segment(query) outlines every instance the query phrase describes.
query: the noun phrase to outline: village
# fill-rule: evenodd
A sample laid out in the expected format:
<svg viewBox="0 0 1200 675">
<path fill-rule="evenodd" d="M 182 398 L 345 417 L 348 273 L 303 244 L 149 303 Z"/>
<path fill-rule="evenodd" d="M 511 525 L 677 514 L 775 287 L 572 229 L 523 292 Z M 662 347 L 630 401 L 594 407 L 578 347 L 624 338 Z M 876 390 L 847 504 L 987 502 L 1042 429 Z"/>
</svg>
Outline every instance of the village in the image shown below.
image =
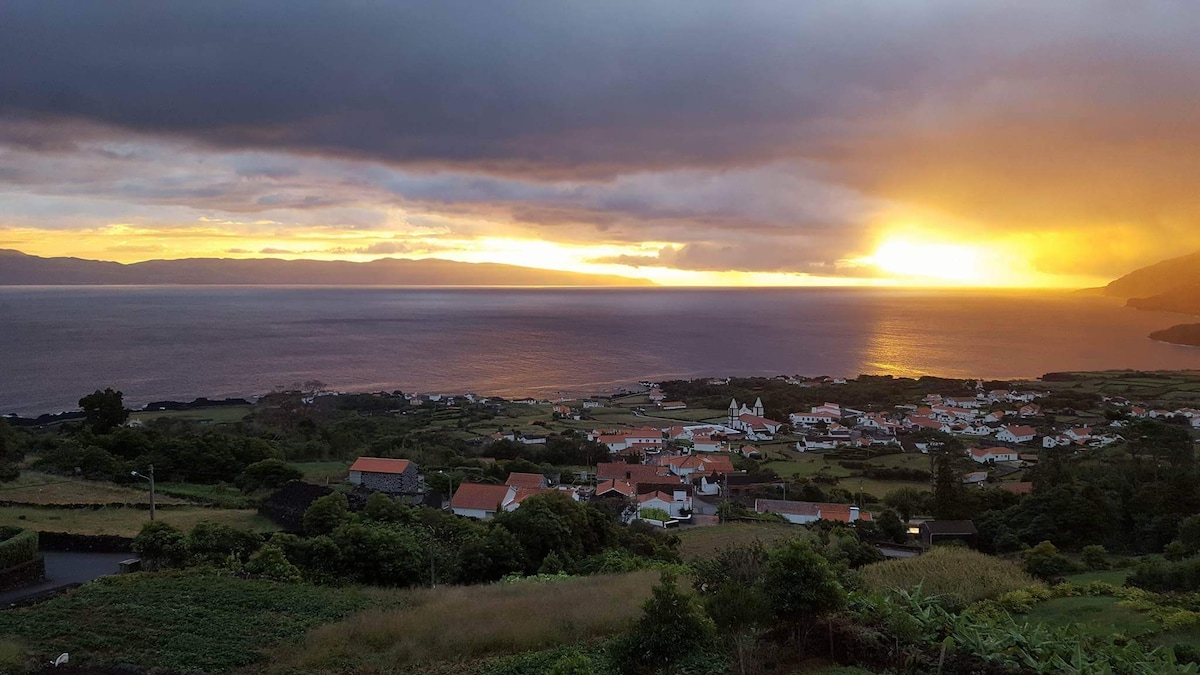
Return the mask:
<svg viewBox="0 0 1200 675">
<path fill-rule="evenodd" d="M 731 503 L 751 514 L 794 523 L 871 521 L 890 489 L 931 489 L 930 437 L 942 434 L 960 438 L 965 449 L 959 463 L 962 483 L 971 488 L 998 488 L 1017 495 L 1031 494 L 1033 486 L 1023 475 L 1049 451 L 1060 455 L 1097 451 L 1123 442 L 1122 430 L 1134 419 L 1157 419 L 1200 429 L 1200 410 L 1189 406 L 1168 410 L 1118 396 L 1098 395 L 1095 409 L 1084 411 L 1043 405 L 1053 391 L 1039 388 L 987 389 L 977 381 L 972 392 L 955 395 L 931 393 L 893 407 L 840 405 L 835 399 L 848 380 L 831 378 L 775 378 L 797 388 L 819 388 L 832 400 L 772 419 L 761 396 L 748 401 L 731 400 L 723 414 L 670 397 L 657 382 L 642 382 L 637 390 L 606 398 L 505 400 L 508 409 L 549 408 L 551 420 L 499 429 L 483 439 L 483 462 L 496 461 L 485 455 L 493 444 L 543 445 L 556 434 L 580 435 L 606 450 L 593 464 L 545 473 L 514 472 L 502 483 L 462 481 L 454 490 L 446 508 L 461 516 L 484 520 L 517 508 L 531 496 L 557 491 L 579 502 L 612 502 L 625 523 L 640 520 L 661 528 L 688 528 L 721 523 L 722 504 Z M 411 461 L 362 457 L 350 469 L 350 482 L 417 499 L 425 487 Z M 806 479 L 841 498 L 827 501 L 788 500 L 787 489 Z M 409 394 L 410 404 L 452 407 L 462 403 L 489 405 L 488 398 Z M 919 534 L 927 518 L 914 517 L 907 524 L 912 534 Z M 412 474 L 415 478 L 402 485 L 388 481 L 388 474 Z M 712 379 L 704 383 L 712 387 L 727 387 L 729 379 Z M 627 420 L 626 424 L 590 425 L 614 417 Z M 866 478 L 845 468 L 864 466 Z"/>
</svg>

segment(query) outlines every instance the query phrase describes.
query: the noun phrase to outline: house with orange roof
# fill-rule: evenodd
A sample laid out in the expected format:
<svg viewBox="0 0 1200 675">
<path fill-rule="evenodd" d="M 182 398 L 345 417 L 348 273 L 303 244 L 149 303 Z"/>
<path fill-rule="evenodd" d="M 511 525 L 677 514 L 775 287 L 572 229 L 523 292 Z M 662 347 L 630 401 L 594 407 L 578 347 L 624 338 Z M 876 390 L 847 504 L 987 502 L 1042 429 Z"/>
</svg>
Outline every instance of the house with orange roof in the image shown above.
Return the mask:
<svg viewBox="0 0 1200 675">
<path fill-rule="evenodd" d="M 543 474 L 511 472 L 506 481 L 506 485 L 527 488 L 545 488 L 549 487 L 547 478 Z"/>
<path fill-rule="evenodd" d="M 979 463 L 985 463 L 1003 461 L 1018 461 L 1018 453 L 1009 449 L 996 447 L 998 448 L 974 449 L 969 449 L 968 454 L 972 460 Z"/>
<path fill-rule="evenodd" d="M 597 481 L 617 479 L 627 480 L 635 484 L 642 482 L 660 480 L 671 474 L 666 466 L 631 464 L 616 462 L 611 463 L 598 463 L 597 468 Z"/>
<path fill-rule="evenodd" d="M 498 512 L 502 510 L 502 504 L 508 495 L 510 486 L 475 483 L 463 483 L 456 491 L 451 500 L 451 509 L 454 514 L 471 518 L 484 520 L 491 519 Z"/>
<path fill-rule="evenodd" d="M 348 482 L 368 489 L 396 495 L 416 495 L 425 493 L 424 479 L 419 472 L 415 463 L 405 459 L 366 457 L 358 457 L 350 468 Z"/>
<path fill-rule="evenodd" d="M 723 452 L 727 449 L 724 442 L 711 436 L 696 436 L 692 439 L 693 445 L 693 449 L 697 452 L 712 453 Z"/>
<path fill-rule="evenodd" d="M 645 509 L 660 509 L 666 512 L 673 518 L 689 517 L 692 509 L 692 500 L 690 492 L 679 489 L 668 490 L 656 490 L 637 495 L 639 517 Z"/>
</svg>

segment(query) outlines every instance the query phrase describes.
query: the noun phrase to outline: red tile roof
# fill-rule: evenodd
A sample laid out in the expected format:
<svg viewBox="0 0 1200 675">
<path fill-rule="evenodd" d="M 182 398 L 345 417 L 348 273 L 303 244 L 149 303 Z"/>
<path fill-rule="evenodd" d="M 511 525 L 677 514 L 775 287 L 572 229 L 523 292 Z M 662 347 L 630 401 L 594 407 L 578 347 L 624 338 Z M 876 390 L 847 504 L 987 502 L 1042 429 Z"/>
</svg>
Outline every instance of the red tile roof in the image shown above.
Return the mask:
<svg viewBox="0 0 1200 675">
<path fill-rule="evenodd" d="M 510 473 L 506 481 L 506 485 L 527 488 L 536 488 L 545 487 L 547 482 L 545 476 L 541 474 L 523 473 L 515 473 Z"/>
<path fill-rule="evenodd" d="M 554 490 L 549 488 L 531 487 L 518 487 L 510 503 L 520 504 L 527 498 L 540 494 L 554 492 Z"/>
<path fill-rule="evenodd" d="M 498 511 L 501 503 L 508 493 L 509 486 L 473 483 L 463 483 L 456 491 L 451 501 L 452 508 L 484 510 L 485 511 Z"/>
<path fill-rule="evenodd" d="M 599 483 L 596 488 L 595 495 L 600 496 L 608 493 L 615 492 L 625 496 L 631 496 L 635 493 L 633 484 L 626 480 L 620 479 L 613 479 L 605 481 Z"/>
<path fill-rule="evenodd" d="M 1015 482 L 1011 483 L 1005 483 L 1000 485 L 1001 488 L 1015 494 L 1023 495 L 1032 493 L 1033 489 L 1033 484 L 1030 482 Z"/>
<path fill-rule="evenodd" d="M 400 474 L 405 472 L 411 464 L 410 460 L 404 459 L 397 459 L 366 457 L 359 457 L 350 467 L 349 471 L 353 471 L 373 473 Z"/>
<path fill-rule="evenodd" d="M 662 467 L 650 465 L 619 463 L 599 463 L 597 467 L 597 480 L 627 479 L 635 483 L 649 480 L 651 481 L 663 476 L 668 472 Z"/>
</svg>

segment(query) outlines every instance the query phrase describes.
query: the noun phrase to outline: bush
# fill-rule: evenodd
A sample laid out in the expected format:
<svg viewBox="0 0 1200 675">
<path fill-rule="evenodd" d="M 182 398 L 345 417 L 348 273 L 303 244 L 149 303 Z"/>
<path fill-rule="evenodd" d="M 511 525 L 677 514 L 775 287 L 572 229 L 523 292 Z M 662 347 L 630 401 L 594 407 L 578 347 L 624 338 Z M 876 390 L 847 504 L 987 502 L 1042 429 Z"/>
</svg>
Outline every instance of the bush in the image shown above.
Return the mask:
<svg viewBox="0 0 1200 675">
<path fill-rule="evenodd" d="M 303 473 L 298 469 L 279 459 L 265 459 L 248 465 L 237 479 L 237 485 L 245 492 L 251 492 L 262 489 L 276 489 L 294 480 L 299 480 L 303 479 Z"/>
<path fill-rule="evenodd" d="M 1078 571 L 1078 566 L 1066 556 L 1059 553 L 1057 548 L 1050 541 L 1043 541 L 1036 546 L 1026 551 L 1022 555 L 1024 568 L 1027 573 L 1039 579 L 1046 581 L 1051 581 L 1059 579 L 1066 575 Z"/>
<path fill-rule="evenodd" d="M 238 529 L 224 524 L 207 521 L 202 521 L 194 526 L 188 536 L 188 549 L 196 561 L 202 564 L 223 565 L 232 559 L 245 563 L 262 544 L 262 537 L 254 532 Z"/>
<path fill-rule="evenodd" d="M 652 596 L 643 606 L 643 614 L 626 635 L 619 639 L 614 646 L 615 660 L 622 673 L 641 673 L 660 672 L 671 667 L 689 655 L 705 649 L 715 635 L 715 627 L 696 602 L 693 596 L 679 589 L 673 573 L 663 572 L 659 584 L 652 589 Z"/>
<path fill-rule="evenodd" d="M 302 577 L 299 569 L 288 561 L 282 549 L 277 546 L 267 545 L 261 547 L 251 555 L 245 567 L 245 571 L 251 575 L 271 580 L 292 583 L 299 583 Z"/>
<path fill-rule="evenodd" d="M 1082 550 L 1082 562 L 1088 569 L 1094 571 L 1109 569 L 1109 564 L 1107 556 L 1107 552 L 1103 546 L 1099 545 L 1085 546 Z"/>
<path fill-rule="evenodd" d="M 1130 586 L 1156 592 L 1193 592 L 1200 591 L 1200 558 L 1189 558 L 1178 561 L 1151 560 L 1137 565 L 1127 581 Z"/>
<path fill-rule="evenodd" d="M 145 524 L 133 541 L 132 548 L 142 559 L 147 569 L 155 569 L 167 567 L 181 567 L 185 565 L 189 554 L 187 537 L 178 529 L 160 521 L 153 521 Z"/>
<path fill-rule="evenodd" d="M 38 536 L 35 531 L 13 527 L 0 527 L 0 571 L 27 563 L 37 558 L 38 550 Z"/>
<path fill-rule="evenodd" d="M 652 520 L 661 522 L 665 522 L 672 519 L 671 518 L 670 514 L 665 510 L 657 508 L 645 508 L 640 510 L 639 517 L 646 520 Z"/>
<path fill-rule="evenodd" d="M 316 499 L 305 511 L 303 517 L 303 523 L 304 531 L 310 535 L 317 535 L 330 534 L 346 522 L 349 511 L 349 501 L 345 494 L 335 492 Z"/>
</svg>

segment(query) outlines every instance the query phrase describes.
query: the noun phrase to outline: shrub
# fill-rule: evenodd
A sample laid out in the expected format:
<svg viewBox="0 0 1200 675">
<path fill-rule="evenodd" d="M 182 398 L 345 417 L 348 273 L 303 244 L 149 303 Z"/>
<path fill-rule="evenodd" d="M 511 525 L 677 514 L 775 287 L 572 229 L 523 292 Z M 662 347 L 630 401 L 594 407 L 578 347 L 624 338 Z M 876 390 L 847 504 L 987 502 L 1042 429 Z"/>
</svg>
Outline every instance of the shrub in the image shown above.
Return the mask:
<svg viewBox="0 0 1200 675">
<path fill-rule="evenodd" d="M 1090 570 L 1104 570 L 1109 568 L 1109 563 L 1107 557 L 1107 553 L 1104 547 L 1100 545 L 1089 545 L 1082 548 L 1082 563 Z"/>
<path fill-rule="evenodd" d="M 920 587 L 927 593 L 939 595 L 955 595 L 968 603 L 995 598 L 1011 591 L 1038 586 L 1038 582 L 1026 573 L 1016 563 L 968 549 L 938 547 L 918 557 L 877 563 L 862 568 L 863 579 L 867 588 L 880 591 L 909 590 Z"/>
<path fill-rule="evenodd" d="M 237 479 L 237 485 L 245 492 L 250 492 L 261 489 L 277 489 L 291 481 L 303 479 L 303 472 L 283 461 L 278 459 L 265 459 L 248 465 Z"/>
<path fill-rule="evenodd" d="M 197 562 L 215 565 L 223 565 L 232 558 L 243 563 L 262 545 L 262 539 L 260 535 L 251 531 L 241 530 L 224 524 L 207 521 L 202 521 L 194 526 L 188 536 L 188 548 Z"/>
<path fill-rule="evenodd" d="M 1178 561 L 1151 560 L 1137 565 L 1127 581 L 1129 585 L 1146 590 L 1158 592 L 1191 592 L 1200 591 L 1200 558 L 1190 558 Z"/>
<path fill-rule="evenodd" d="M 145 524 L 133 541 L 132 548 L 142 559 L 145 566 L 149 569 L 156 569 L 166 567 L 182 567 L 186 562 L 189 553 L 187 537 L 178 529 L 162 521 L 153 521 Z"/>
<path fill-rule="evenodd" d="M 299 569 L 288 561 L 282 549 L 277 546 L 267 545 L 261 547 L 251 555 L 245 567 L 245 571 L 250 575 L 281 582 L 297 583 L 301 581 L 301 574 Z"/>
<path fill-rule="evenodd" d="M 316 535 L 329 534 L 346 522 L 349 511 L 349 500 L 344 494 L 335 492 L 316 499 L 305 511 L 303 517 L 303 526 L 306 533 L 310 535 Z"/>
<path fill-rule="evenodd" d="M 6 569 L 30 562 L 36 558 L 38 553 L 38 536 L 35 531 L 13 527 L 2 527 L 0 531 L 0 570 Z"/>
<path fill-rule="evenodd" d="M 704 650 L 715 634 L 715 627 L 699 606 L 692 595 L 679 589 L 673 572 L 663 572 L 659 584 L 652 589 L 652 597 L 643 604 L 643 614 L 626 635 L 614 644 L 615 660 L 622 673 L 640 673 L 659 672 L 668 669 L 692 653 Z"/>
<path fill-rule="evenodd" d="M 1066 556 L 1059 553 L 1057 548 L 1050 541 L 1043 541 L 1036 546 L 1024 552 L 1022 556 L 1025 571 L 1036 578 L 1047 581 L 1055 580 L 1077 571 L 1079 567 Z"/>
<path fill-rule="evenodd" d="M 665 510 L 657 508 L 645 508 L 640 510 L 639 517 L 646 520 L 652 520 L 661 522 L 665 522 L 671 519 L 670 514 Z"/>
</svg>

